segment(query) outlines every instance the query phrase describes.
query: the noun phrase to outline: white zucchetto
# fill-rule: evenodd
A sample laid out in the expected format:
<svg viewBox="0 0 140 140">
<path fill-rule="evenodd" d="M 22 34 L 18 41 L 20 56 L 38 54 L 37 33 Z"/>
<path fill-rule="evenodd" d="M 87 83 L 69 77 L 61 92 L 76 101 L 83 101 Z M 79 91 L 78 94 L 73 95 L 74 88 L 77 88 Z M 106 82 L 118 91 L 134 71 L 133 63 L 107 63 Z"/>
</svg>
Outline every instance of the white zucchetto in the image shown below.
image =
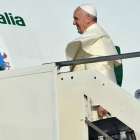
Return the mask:
<svg viewBox="0 0 140 140">
<path fill-rule="evenodd" d="M 79 6 L 81 9 L 90 14 L 96 17 L 97 17 L 97 12 L 94 6 L 90 4 L 83 4 Z"/>
</svg>

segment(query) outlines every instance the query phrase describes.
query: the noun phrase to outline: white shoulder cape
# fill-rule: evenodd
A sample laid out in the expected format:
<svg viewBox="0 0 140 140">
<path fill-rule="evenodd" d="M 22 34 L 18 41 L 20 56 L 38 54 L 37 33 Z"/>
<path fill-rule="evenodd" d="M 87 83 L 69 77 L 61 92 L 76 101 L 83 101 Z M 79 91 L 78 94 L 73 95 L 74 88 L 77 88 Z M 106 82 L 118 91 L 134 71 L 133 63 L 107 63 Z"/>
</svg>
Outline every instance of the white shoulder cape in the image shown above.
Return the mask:
<svg viewBox="0 0 140 140">
<path fill-rule="evenodd" d="M 66 56 L 68 60 L 74 60 L 76 54 L 80 46 L 85 52 L 86 52 L 94 56 L 103 56 L 114 55 L 118 54 L 111 39 L 107 33 L 96 23 L 87 28 L 85 32 L 78 38 L 68 44 L 66 50 Z M 117 66 L 121 64 L 121 60 L 115 60 L 114 62 L 115 66 Z M 97 40 L 101 39 L 100 40 L 100 41 Z"/>
</svg>

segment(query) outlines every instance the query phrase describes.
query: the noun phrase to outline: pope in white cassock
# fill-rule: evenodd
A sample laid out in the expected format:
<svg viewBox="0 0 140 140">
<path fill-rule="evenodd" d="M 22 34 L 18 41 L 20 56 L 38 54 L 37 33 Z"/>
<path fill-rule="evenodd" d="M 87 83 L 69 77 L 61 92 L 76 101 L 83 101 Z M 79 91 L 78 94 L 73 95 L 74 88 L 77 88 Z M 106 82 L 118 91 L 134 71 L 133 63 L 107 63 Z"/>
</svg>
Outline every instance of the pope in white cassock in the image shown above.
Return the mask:
<svg viewBox="0 0 140 140">
<path fill-rule="evenodd" d="M 80 6 L 74 11 L 73 19 L 74 18 L 73 24 L 76 25 L 78 31 L 81 35 L 81 36 L 68 44 L 66 50 L 66 55 L 68 60 L 82 59 L 87 58 L 97 57 L 110 55 L 114 55 L 118 54 L 112 41 L 108 34 L 97 24 L 97 14 L 96 10 L 92 5 L 88 4 L 84 4 Z M 121 60 L 116 60 L 114 61 L 109 61 L 94 63 L 75 65 L 74 65 L 69 69 L 72 71 L 78 71 L 95 69 L 97 70 L 104 75 L 109 78 L 116 83 L 116 80 L 114 70 L 114 65 L 116 66 L 121 64 Z M 107 114 L 107 111 L 99 105 L 92 103 L 92 106 L 94 106 L 94 110 L 98 113 L 94 113 L 93 118 L 88 118 L 91 120 L 96 120 L 100 117 L 102 117 Z"/>
</svg>

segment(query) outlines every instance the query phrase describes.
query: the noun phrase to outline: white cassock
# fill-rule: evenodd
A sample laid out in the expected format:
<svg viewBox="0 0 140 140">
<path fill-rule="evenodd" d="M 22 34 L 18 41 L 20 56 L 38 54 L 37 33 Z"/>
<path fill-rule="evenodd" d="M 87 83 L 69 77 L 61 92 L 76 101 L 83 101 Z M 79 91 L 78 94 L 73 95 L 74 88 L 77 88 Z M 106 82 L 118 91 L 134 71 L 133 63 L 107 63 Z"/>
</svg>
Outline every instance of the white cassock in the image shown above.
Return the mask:
<svg viewBox="0 0 140 140">
<path fill-rule="evenodd" d="M 96 23 L 88 27 L 81 36 L 68 44 L 66 50 L 66 56 L 68 60 L 82 59 L 87 58 L 98 57 L 103 56 L 114 55 L 118 54 L 112 41 L 108 34 Z M 121 60 L 116 60 L 112 61 L 108 61 L 95 63 L 83 64 L 72 66 L 70 67 L 71 71 L 78 71 L 95 69 L 116 83 L 116 80 L 114 70 L 114 65 L 117 66 L 121 64 Z M 94 117 L 93 121 L 98 119 Z M 95 104 L 94 102 L 92 106 L 96 105 Z"/>
</svg>

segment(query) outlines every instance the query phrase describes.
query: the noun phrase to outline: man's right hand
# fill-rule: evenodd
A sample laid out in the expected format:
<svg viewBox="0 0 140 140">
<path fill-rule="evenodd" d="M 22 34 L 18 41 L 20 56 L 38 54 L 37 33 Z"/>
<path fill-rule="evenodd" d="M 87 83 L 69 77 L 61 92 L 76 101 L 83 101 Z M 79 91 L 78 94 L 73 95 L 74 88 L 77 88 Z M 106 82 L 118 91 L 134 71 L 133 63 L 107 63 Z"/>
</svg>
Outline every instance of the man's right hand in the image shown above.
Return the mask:
<svg viewBox="0 0 140 140">
<path fill-rule="evenodd" d="M 104 117 L 102 116 L 108 113 L 109 112 L 100 106 L 97 106 L 97 109 L 99 117 Z"/>
</svg>

